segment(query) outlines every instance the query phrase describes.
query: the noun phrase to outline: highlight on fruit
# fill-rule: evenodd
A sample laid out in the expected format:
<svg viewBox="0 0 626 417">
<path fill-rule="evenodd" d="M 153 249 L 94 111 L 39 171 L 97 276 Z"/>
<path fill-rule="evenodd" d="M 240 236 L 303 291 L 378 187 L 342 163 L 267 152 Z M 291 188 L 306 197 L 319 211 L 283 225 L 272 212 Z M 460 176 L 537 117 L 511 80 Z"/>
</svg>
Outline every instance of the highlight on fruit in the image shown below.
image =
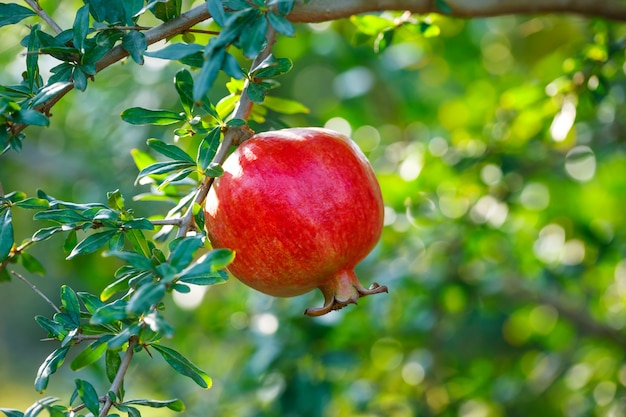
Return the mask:
<svg viewBox="0 0 626 417">
<path fill-rule="evenodd" d="M 347 136 L 331 130 L 319 128 L 291 128 L 256 134 L 237 148 L 223 164 L 224 174 L 216 180 L 207 197 L 204 210 L 208 237 L 214 248 L 230 248 L 236 252 L 235 260 L 227 267 L 231 274 L 246 285 L 269 295 L 281 297 L 298 296 L 319 287 L 325 299 L 323 307 L 306 309 L 305 315 L 319 316 L 356 302 L 360 297 L 389 291 L 387 287 L 374 283 L 368 289 L 360 283 L 354 271 L 355 266 L 373 249 L 380 237 L 383 225 L 383 204 L 381 190 L 369 161 L 355 143 Z"/>
</svg>

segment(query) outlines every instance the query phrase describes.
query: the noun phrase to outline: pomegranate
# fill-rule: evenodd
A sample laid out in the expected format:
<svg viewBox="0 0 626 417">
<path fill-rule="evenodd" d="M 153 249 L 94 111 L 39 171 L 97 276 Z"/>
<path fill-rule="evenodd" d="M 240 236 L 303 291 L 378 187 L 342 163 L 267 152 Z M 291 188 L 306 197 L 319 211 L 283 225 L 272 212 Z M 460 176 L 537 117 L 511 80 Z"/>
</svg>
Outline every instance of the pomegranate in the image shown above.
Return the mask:
<svg viewBox="0 0 626 417">
<path fill-rule="evenodd" d="M 319 287 L 325 298 L 324 307 L 307 309 L 304 314 L 318 316 L 356 302 L 359 297 L 388 291 L 386 287 L 374 283 L 368 290 L 357 279 L 354 268 L 374 247 L 380 236 L 383 223 L 383 206 L 380 188 L 370 164 L 356 144 L 346 136 L 328 129 L 314 128 L 293 128 L 257 134 L 238 147 L 223 164 L 224 174 L 216 180 L 206 199 L 205 212 L 207 234 L 214 248 L 232 248 L 236 254 L 228 269 L 233 276 L 254 289 L 273 296 L 285 297 L 298 296 Z"/>
</svg>

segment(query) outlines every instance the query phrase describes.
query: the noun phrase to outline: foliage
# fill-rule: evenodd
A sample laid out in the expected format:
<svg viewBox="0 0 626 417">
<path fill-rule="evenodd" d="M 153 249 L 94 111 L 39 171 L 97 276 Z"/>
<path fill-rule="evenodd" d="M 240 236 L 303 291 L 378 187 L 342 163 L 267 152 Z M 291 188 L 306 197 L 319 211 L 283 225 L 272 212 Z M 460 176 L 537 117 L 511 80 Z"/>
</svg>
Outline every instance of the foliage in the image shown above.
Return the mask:
<svg viewBox="0 0 626 417">
<path fill-rule="evenodd" d="M 49 392 L 24 412 L 0 407 L 6 416 L 79 413 L 106 414 L 106 406 L 135 417 L 146 407 L 179 411 L 185 408 L 179 399 L 154 400 L 143 397 L 183 398 L 189 415 L 312 416 L 355 415 L 478 415 L 487 416 L 548 415 L 583 416 L 624 414 L 626 325 L 623 196 L 626 189 L 624 142 L 624 27 L 608 21 L 557 16 L 514 17 L 462 20 L 446 17 L 450 6 L 438 0 L 439 16 L 389 12 L 354 16 L 349 21 L 295 26 L 285 18 L 294 2 L 268 2 L 208 1 L 206 6 L 214 18 L 168 38 L 164 46 L 150 47 L 147 27 L 178 18 L 187 2 L 100 1 L 73 2 L 73 17 L 58 34 L 33 9 L 12 3 L 0 3 L 0 28 L 25 56 L 0 53 L 0 63 L 19 61 L 24 70 L 20 83 L 5 65 L 0 92 L 3 194 L 0 200 L 0 280 L 7 281 L 0 292 L 0 361 L 9 366 L 0 377 L 11 382 L 35 379 L 35 390 Z M 313 320 L 300 316 L 315 295 L 276 300 L 253 292 L 232 280 L 205 293 L 206 288 L 228 280 L 223 270 L 234 254 L 208 248 L 202 232 L 201 193 L 221 172 L 220 159 L 252 130 L 266 130 L 289 125 L 322 125 L 349 133 L 372 160 L 384 193 L 387 226 L 378 248 L 356 270 L 363 281 L 377 281 L 391 288 L 388 297 L 365 299 L 360 307 Z M 60 294 L 51 317 L 41 315 L 41 298 L 25 285 L 32 303 L 16 302 L 21 278 L 30 283 L 32 274 L 47 294 Z M 105 61 L 122 49 L 129 62 L 103 70 Z M 1 392 L 0 401 L 11 407 L 27 408 L 33 397 L 17 401 Z M 204 302 L 187 311 L 182 296 L 203 295 Z M 52 18 L 63 22 L 63 11 L 41 2 Z M 188 378 L 169 378 L 155 359 Z M 12 364 L 21 355 L 29 358 L 25 369 Z M 37 331 L 21 319 L 36 314 Z M 15 337 L 25 338 L 26 352 L 20 352 Z M 31 366 L 38 354 L 44 360 L 38 369 Z M 132 210 L 123 196 L 133 195 Z"/>
</svg>

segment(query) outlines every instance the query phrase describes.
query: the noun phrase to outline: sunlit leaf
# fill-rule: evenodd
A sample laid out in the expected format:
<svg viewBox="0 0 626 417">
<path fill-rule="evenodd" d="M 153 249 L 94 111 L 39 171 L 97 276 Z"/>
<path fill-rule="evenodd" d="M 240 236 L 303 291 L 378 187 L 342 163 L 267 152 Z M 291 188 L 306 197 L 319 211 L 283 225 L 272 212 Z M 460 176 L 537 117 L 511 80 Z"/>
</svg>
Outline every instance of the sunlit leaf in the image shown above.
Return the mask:
<svg viewBox="0 0 626 417">
<path fill-rule="evenodd" d="M 177 412 L 181 412 L 185 410 L 185 407 L 181 400 L 175 399 L 162 401 L 143 399 L 135 399 L 133 400 L 126 401 L 121 405 L 136 405 L 145 406 L 153 408 L 160 408 L 167 407 L 167 408 Z"/>
<path fill-rule="evenodd" d="M 75 371 L 90 365 L 94 363 L 99 359 L 100 359 L 105 352 L 107 348 L 107 344 L 100 341 L 95 341 L 89 345 L 80 353 L 73 359 L 70 365 L 70 368 Z"/>
<path fill-rule="evenodd" d="M 147 144 L 153 149 L 163 155 L 172 159 L 179 161 L 186 161 L 191 163 L 195 162 L 191 156 L 190 156 L 183 150 L 177 146 L 168 144 L 164 142 L 157 139 L 152 138 L 147 141 Z"/>
<path fill-rule="evenodd" d="M 192 379 L 197 384 L 203 388 L 207 389 L 212 386 L 212 380 L 208 375 L 185 357 L 178 352 L 170 348 L 157 344 L 151 344 L 152 347 L 161 354 L 161 355 L 170 366 L 179 373 Z"/>
</svg>

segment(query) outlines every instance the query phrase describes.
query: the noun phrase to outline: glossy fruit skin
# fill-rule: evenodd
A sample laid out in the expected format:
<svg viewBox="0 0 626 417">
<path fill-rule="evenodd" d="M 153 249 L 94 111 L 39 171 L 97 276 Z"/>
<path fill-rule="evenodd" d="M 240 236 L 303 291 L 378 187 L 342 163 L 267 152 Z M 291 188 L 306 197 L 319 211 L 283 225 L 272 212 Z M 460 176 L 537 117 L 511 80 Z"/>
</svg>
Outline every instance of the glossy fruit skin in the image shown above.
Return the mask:
<svg viewBox="0 0 626 417">
<path fill-rule="evenodd" d="M 306 314 L 319 315 L 355 302 L 359 296 L 386 291 L 386 287 L 363 288 L 352 270 L 375 246 L 381 234 L 383 223 L 383 203 L 380 188 L 369 162 L 354 142 L 340 133 L 320 128 L 293 128 L 257 134 L 238 147 L 223 164 L 224 175 L 216 180 L 206 199 L 205 214 L 207 232 L 213 247 L 225 247 L 235 250 L 236 257 L 228 269 L 234 276 L 247 285 L 269 295 L 284 297 L 297 296 L 319 287 L 327 301 L 323 309 L 308 309 Z"/>
</svg>

